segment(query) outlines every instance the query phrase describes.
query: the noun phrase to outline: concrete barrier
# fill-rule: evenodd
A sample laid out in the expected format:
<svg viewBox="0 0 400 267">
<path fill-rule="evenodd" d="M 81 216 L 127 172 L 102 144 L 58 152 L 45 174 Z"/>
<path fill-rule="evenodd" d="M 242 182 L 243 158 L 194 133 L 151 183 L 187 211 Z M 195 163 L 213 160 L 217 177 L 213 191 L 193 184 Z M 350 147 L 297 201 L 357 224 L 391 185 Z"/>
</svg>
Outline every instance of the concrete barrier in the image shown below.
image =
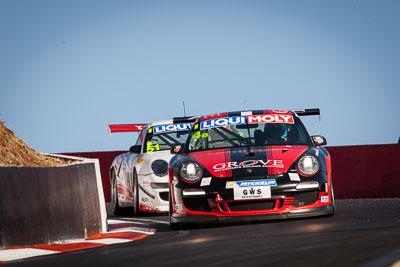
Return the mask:
<svg viewBox="0 0 400 267">
<path fill-rule="evenodd" d="M 381 145 L 368 145 L 346 146 L 326 146 L 332 158 L 332 168 L 335 196 L 338 199 L 361 198 L 391 198 L 400 197 L 400 144 L 385 144 Z M 110 202 L 110 192 L 109 169 L 114 158 L 118 155 L 128 151 L 102 151 L 100 152 L 90 152 L 64 153 L 68 155 L 80 156 L 88 158 L 95 158 L 99 159 L 101 170 L 101 174 L 103 181 L 103 188 L 106 201 Z"/>
<path fill-rule="evenodd" d="M 63 167 L 40 168 L 20 167 L 0 167 L 0 248 L 56 243 L 72 239 L 83 239 L 107 231 L 105 204 L 104 200 L 99 168 L 97 160 L 87 160 L 80 164 Z"/>
<path fill-rule="evenodd" d="M 99 151 L 95 152 L 80 152 L 62 153 L 62 155 L 65 155 L 85 158 L 98 159 L 100 164 L 100 169 L 102 180 L 102 184 L 104 196 L 106 202 L 110 202 L 110 192 L 111 188 L 109 176 L 110 167 L 115 157 L 118 155 L 128 152 L 129 151 Z"/>
</svg>

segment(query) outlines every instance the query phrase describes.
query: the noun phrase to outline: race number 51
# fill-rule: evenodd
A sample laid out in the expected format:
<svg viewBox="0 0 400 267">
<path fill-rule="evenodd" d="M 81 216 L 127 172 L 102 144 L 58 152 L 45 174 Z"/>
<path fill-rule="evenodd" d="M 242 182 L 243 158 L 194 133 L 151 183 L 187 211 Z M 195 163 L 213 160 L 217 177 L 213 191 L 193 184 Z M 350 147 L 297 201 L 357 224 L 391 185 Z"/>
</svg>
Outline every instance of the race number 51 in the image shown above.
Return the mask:
<svg viewBox="0 0 400 267">
<path fill-rule="evenodd" d="M 152 142 L 147 142 L 147 146 L 146 151 L 148 152 L 152 152 L 157 151 L 161 148 L 159 148 L 159 144 L 157 144 L 153 145 Z"/>
</svg>

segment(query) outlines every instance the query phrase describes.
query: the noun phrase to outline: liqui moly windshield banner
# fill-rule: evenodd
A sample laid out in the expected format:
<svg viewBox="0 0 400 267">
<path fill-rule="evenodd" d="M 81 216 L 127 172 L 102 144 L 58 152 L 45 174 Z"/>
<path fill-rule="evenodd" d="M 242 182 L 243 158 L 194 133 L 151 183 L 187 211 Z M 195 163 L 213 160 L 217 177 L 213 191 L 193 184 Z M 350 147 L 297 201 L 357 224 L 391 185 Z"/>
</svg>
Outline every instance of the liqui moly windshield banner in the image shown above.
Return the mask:
<svg viewBox="0 0 400 267">
<path fill-rule="evenodd" d="M 258 123 L 286 123 L 293 124 L 294 122 L 293 117 L 292 115 L 276 114 L 270 114 L 268 115 L 251 115 L 246 118 L 248 118 L 248 122 L 249 124 Z"/>
<path fill-rule="evenodd" d="M 154 134 L 165 133 L 165 132 L 184 131 L 189 130 L 192 128 L 192 124 L 190 123 L 183 123 L 179 124 L 173 124 L 157 126 L 153 127 Z"/>
<path fill-rule="evenodd" d="M 294 120 L 292 115 L 278 114 L 270 114 L 266 115 L 255 115 L 243 116 L 231 117 L 219 118 L 203 121 L 201 122 L 200 127 L 201 130 L 206 129 L 217 127 L 221 127 L 233 125 L 246 124 L 246 117 L 249 124 L 262 123 L 284 123 L 293 124 Z"/>
<path fill-rule="evenodd" d="M 219 118 L 203 121 L 201 122 L 200 127 L 201 130 L 206 129 L 217 127 L 222 127 L 231 125 L 246 124 L 246 116 L 238 116 L 236 117 L 231 117 Z"/>
</svg>

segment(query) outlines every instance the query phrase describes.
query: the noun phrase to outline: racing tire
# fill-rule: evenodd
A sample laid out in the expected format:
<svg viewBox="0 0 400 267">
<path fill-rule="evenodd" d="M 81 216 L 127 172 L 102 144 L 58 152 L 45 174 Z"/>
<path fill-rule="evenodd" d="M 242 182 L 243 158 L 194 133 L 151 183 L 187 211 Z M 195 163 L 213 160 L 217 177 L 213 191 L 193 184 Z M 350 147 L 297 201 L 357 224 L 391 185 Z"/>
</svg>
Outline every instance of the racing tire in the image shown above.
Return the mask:
<svg viewBox="0 0 400 267">
<path fill-rule="evenodd" d="M 176 230 L 189 229 L 193 228 L 194 224 L 188 223 L 175 223 L 171 222 L 172 213 L 172 209 L 171 192 L 169 195 L 169 213 L 170 225 L 171 229 Z"/>
<path fill-rule="evenodd" d="M 138 181 L 136 169 L 134 169 L 133 174 L 133 184 L 134 186 L 133 190 L 134 200 L 133 211 L 134 215 L 138 216 L 142 214 L 142 213 L 139 208 L 140 205 L 139 200 L 139 192 Z"/>
<path fill-rule="evenodd" d="M 122 210 L 120 206 L 119 207 L 118 194 L 118 189 L 117 178 L 115 173 L 114 170 L 111 170 L 111 201 L 112 213 L 115 215 L 121 215 Z"/>
<path fill-rule="evenodd" d="M 331 214 L 332 217 L 335 213 L 336 207 L 334 195 L 333 187 L 331 184 L 331 202 L 333 210 Z"/>
<path fill-rule="evenodd" d="M 171 197 L 171 192 L 169 192 L 169 215 L 170 225 L 171 229 L 175 230 L 179 230 L 182 229 L 182 224 L 180 223 L 172 223 L 171 221 L 172 213 L 173 213 Z"/>
<path fill-rule="evenodd" d="M 170 225 L 171 229 L 176 230 L 180 230 L 184 228 L 182 224 L 180 223 L 171 223 L 170 221 Z"/>
</svg>

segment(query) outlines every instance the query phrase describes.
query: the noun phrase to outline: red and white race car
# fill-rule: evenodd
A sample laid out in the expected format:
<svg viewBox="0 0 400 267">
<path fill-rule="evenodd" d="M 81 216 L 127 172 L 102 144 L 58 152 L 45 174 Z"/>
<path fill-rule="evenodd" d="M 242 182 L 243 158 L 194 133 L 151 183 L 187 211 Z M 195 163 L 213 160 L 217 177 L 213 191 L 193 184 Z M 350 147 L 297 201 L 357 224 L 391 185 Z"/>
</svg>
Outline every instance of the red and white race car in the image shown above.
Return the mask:
<svg viewBox="0 0 400 267">
<path fill-rule="evenodd" d="M 139 136 L 135 145 L 130 148 L 129 153 L 125 153 L 117 156 L 114 160 L 110 168 L 111 198 L 113 214 L 119 214 L 122 208 L 133 207 L 134 213 L 137 214 L 143 211 L 150 212 L 168 212 L 169 195 L 168 178 L 168 163 L 172 156 L 170 152 L 171 148 L 176 145 L 185 143 L 192 123 L 183 123 L 173 124 L 172 120 L 168 120 L 146 124 L 137 124 L 109 125 L 110 132 L 140 132 Z"/>
<path fill-rule="evenodd" d="M 178 228 L 187 223 L 260 220 L 293 218 L 326 215 L 333 215 L 335 207 L 331 173 L 331 164 L 330 155 L 325 147 L 327 141 L 322 135 L 310 136 L 298 116 L 320 115 L 319 108 L 293 111 L 265 110 L 251 110 L 222 113 L 199 117 L 183 118 L 176 118 L 174 122 L 195 122 L 184 145 L 175 146 L 172 151 L 176 155 L 171 159 L 169 167 L 170 183 L 170 217 L 171 227 Z"/>
</svg>

